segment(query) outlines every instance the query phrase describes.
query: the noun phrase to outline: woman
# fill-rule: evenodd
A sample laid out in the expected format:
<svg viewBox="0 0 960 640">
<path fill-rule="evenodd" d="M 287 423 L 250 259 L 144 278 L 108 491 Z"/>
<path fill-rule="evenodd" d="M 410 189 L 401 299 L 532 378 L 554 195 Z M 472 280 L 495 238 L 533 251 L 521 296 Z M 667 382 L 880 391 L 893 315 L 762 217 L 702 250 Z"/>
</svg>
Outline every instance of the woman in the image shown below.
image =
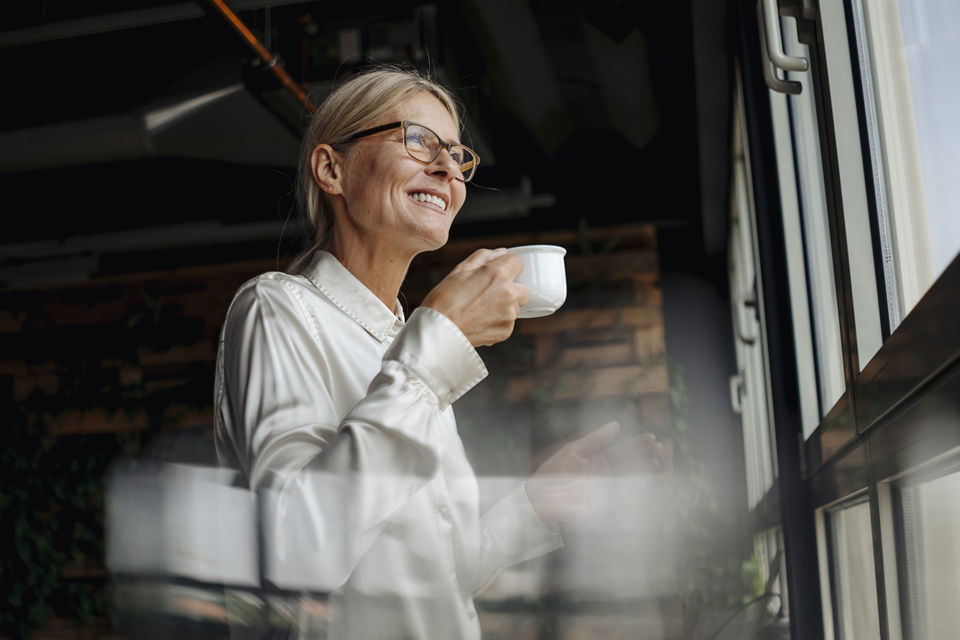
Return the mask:
<svg viewBox="0 0 960 640">
<path fill-rule="evenodd" d="M 577 483 L 553 479 L 554 473 L 586 470 L 591 456 L 617 433 L 613 424 L 567 446 L 547 463 L 537 479 L 520 487 L 480 518 L 476 482 L 457 431 L 451 404 L 487 375 L 475 348 L 506 340 L 529 292 L 514 282 L 523 262 L 502 250 L 480 250 L 456 267 L 406 320 L 396 296 L 414 256 L 443 246 L 479 159 L 460 143 L 456 104 L 445 89 L 411 72 L 382 69 L 355 76 L 334 91 L 317 111 L 304 139 L 300 166 L 299 201 L 316 231 L 316 245 L 294 273 L 266 273 L 242 285 L 230 307 L 220 342 L 216 389 L 216 446 L 221 463 L 236 468 L 249 488 L 265 490 L 265 579 L 283 588 L 330 592 L 330 638 L 477 638 L 480 632 L 472 599 L 503 567 L 555 549 L 562 543 L 555 523 L 579 496 Z"/>
</svg>

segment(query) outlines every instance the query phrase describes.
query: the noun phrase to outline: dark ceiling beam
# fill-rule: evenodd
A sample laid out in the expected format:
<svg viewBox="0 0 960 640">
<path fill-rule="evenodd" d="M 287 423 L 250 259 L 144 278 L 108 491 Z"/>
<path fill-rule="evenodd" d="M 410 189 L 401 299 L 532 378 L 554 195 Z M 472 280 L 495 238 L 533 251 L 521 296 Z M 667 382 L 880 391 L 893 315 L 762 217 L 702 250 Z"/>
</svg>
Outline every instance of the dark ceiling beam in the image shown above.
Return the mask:
<svg viewBox="0 0 960 640">
<path fill-rule="evenodd" d="M 294 166 L 299 140 L 239 82 L 195 94 L 180 96 L 162 104 L 151 105 L 133 113 L 80 120 L 0 132 L 0 173 L 27 171 L 147 158 L 159 156 L 204 158 L 236 163 Z"/>
<path fill-rule="evenodd" d="M 302 233 L 302 222 L 298 219 L 231 225 L 226 225 L 218 221 L 206 221 L 71 237 L 54 240 L 44 240 L 0 245 L 0 259 L 18 258 L 22 259 L 61 258 L 76 255 L 129 251 L 141 251 L 166 248 L 226 244 L 242 241 L 276 237 L 285 229 L 290 234 Z"/>
<path fill-rule="evenodd" d="M 0 173 L 24 171 L 135 159 L 155 156 L 156 152 L 142 114 L 117 115 L 8 131 L 0 134 Z"/>
<path fill-rule="evenodd" d="M 0 48 L 19 46 L 71 38 L 88 36 L 155 25 L 203 18 L 208 14 L 202 3 L 190 2 L 137 10 L 96 15 L 87 17 L 53 22 L 39 26 L 0 32 Z M 231 0 L 230 5 L 233 10 L 238 12 L 296 4 L 301 4 L 304 0 Z"/>
<path fill-rule="evenodd" d="M 562 94 L 557 84 L 554 70 L 549 60 L 533 13 L 526 0 L 463 0 L 462 5 L 468 23 L 484 53 L 495 69 L 491 76 L 496 87 L 545 153 L 552 155 L 573 132 L 573 124 Z"/>
<path fill-rule="evenodd" d="M 587 47 L 594 66 L 594 74 L 602 93 L 608 119 L 615 129 L 638 149 L 644 148 L 658 130 L 660 120 L 653 89 L 649 55 L 646 40 L 638 28 L 632 30 L 619 42 L 588 22 L 584 29 Z"/>
</svg>

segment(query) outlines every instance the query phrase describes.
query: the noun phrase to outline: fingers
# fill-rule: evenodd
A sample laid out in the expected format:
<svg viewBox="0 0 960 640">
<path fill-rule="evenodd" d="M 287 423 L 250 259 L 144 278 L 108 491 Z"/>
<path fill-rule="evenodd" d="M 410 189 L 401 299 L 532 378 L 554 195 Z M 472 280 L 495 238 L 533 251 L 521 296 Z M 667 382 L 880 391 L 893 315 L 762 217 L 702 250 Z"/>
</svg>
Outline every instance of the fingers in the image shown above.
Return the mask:
<svg viewBox="0 0 960 640">
<path fill-rule="evenodd" d="M 494 278 L 500 278 L 507 281 L 514 281 L 523 270 L 524 266 L 522 259 L 510 253 L 504 248 L 497 249 L 480 249 L 476 251 L 454 268 L 450 274 L 457 274 L 480 269 L 485 267 L 491 270 Z"/>
<path fill-rule="evenodd" d="M 523 270 L 524 266 L 522 259 L 509 253 L 505 253 L 492 259 L 482 266 L 491 271 L 493 280 L 498 280 L 506 284 L 505 290 L 516 302 L 514 309 L 514 319 L 521 305 L 528 303 L 531 294 L 527 286 L 514 282 Z"/>
<path fill-rule="evenodd" d="M 584 457 L 589 457 L 600 451 L 610 444 L 620 430 L 620 426 L 618 422 L 614 421 L 607 424 L 570 443 L 568 446 L 576 453 Z"/>
<path fill-rule="evenodd" d="M 476 251 L 456 266 L 450 273 L 458 273 L 464 271 L 474 270 L 483 266 L 489 262 L 507 254 L 507 250 L 505 248 L 491 249 L 480 249 Z"/>
<path fill-rule="evenodd" d="M 671 456 L 666 445 L 658 440 L 653 433 L 644 433 L 620 439 L 615 446 L 606 450 L 604 454 L 618 473 L 644 473 L 652 471 L 657 472 L 662 471 L 670 466 Z"/>
<path fill-rule="evenodd" d="M 513 283 L 513 287 L 516 292 L 516 297 L 518 304 L 517 309 L 528 302 L 531 296 L 529 288 L 524 285 Z"/>
<path fill-rule="evenodd" d="M 512 334 L 520 306 L 529 300 L 530 291 L 524 286 L 513 281 L 523 268 L 522 260 L 503 249 L 491 250 L 483 249 L 475 252 L 461 263 L 428 294 L 422 304 L 443 314 L 458 326 L 473 346 L 484 346 L 498 343 L 508 338 Z"/>
<path fill-rule="evenodd" d="M 494 257 L 487 261 L 485 265 L 491 268 L 502 268 L 505 276 L 512 281 L 516 279 L 524 269 L 524 264 L 521 258 L 512 254 L 507 253 L 503 249 L 504 253 Z"/>
<path fill-rule="evenodd" d="M 612 475 L 614 471 L 614 466 L 604 451 L 591 457 L 589 463 L 590 473 L 594 475 Z"/>
</svg>

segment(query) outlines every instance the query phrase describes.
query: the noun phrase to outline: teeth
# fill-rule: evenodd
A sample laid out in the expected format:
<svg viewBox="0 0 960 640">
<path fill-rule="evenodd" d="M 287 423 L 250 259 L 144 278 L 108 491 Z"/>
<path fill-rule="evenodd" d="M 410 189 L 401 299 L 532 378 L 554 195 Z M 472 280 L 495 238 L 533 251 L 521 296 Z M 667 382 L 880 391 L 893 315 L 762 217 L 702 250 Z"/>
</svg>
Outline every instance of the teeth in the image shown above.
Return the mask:
<svg viewBox="0 0 960 640">
<path fill-rule="evenodd" d="M 434 204 L 445 210 L 446 208 L 446 203 L 440 197 L 430 194 L 420 192 L 416 192 L 409 195 L 415 200 L 421 202 L 425 202 Z"/>
</svg>

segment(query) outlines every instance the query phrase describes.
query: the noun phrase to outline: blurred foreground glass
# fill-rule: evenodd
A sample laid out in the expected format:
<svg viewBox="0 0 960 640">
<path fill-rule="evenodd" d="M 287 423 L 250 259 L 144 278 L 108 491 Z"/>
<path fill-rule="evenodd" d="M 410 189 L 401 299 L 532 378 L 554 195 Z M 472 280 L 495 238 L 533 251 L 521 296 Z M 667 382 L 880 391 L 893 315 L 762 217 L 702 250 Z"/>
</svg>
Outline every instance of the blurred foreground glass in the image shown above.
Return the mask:
<svg viewBox="0 0 960 640">
<path fill-rule="evenodd" d="M 197 637 L 212 638 L 325 637 L 339 614 L 329 558 L 319 551 L 308 518 L 311 494 L 263 489 L 256 493 L 236 485 L 233 470 L 178 464 L 149 464 L 141 462 L 115 466 L 107 485 L 107 566 L 111 575 L 110 600 L 112 616 L 123 636 L 142 638 Z M 673 477 L 628 468 L 618 475 L 600 475 L 588 485 L 589 516 L 582 522 L 564 527 L 565 549 L 506 568 L 476 599 L 485 637 L 537 638 L 553 628 L 559 637 L 608 637 L 620 633 L 649 638 L 676 637 L 677 613 L 672 607 L 678 552 L 678 512 L 692 507 Z M 365 585 L 384 595 L 383 604 L 388 607 L 391 584 L 433 603 L 448 584 L 426 569 L 399 583 L 400 567 L 382 564 L 377 575 L 367 575 Z M 481 505 L 492 505 L 525 479 L 511 476 L 482 476 L 478 478 Z M 305 472 L 293 479 L 306 483 L 336 484 L 350 481 L 338 475 Z M 428 620 L 435 637 L 460 637 L 440 612 Z M 620 467 L 630 467 L 633 450 L 619 446 Z M 324 547 L 348 547 L 354 538 L 346 536 L 341 540 L 325 539 Z M 396 485 L 396 478 L 373 476 L 361 480 Z"/>
</svg>

